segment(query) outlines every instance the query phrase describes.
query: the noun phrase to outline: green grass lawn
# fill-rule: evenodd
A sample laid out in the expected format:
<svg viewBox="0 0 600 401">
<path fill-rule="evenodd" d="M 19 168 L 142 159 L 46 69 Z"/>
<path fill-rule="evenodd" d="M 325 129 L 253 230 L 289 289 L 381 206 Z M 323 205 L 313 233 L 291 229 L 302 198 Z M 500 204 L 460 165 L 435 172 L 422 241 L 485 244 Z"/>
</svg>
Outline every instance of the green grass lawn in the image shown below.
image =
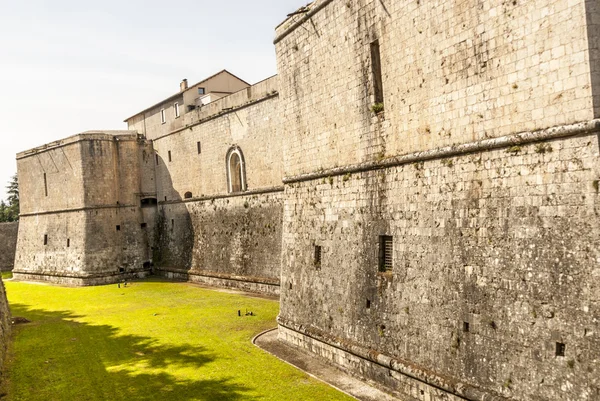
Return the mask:
<svg viewBox="0 0 600 401">
<path fill-rule="evenodd" d="M 271 356 L 251 344 L 251 338 L 263 330 L 274 327 L 279 305 L 276 301 L 205 289 L 188 284 L 156 281 L 136 282 L 126 288 L 119 288 L 115 285 L 95 287 L 71 288 L 9 281 L 5 283 L 13 316 L 24 317 L 32 322 L 15 326 L 4 391 L 9 394 L 5 399 L 15 401 L 150 400 L 349 400 L 352 399 Z M 237 310 L 253 312 L 256 316 L 237 316 Z"/>
</svg>

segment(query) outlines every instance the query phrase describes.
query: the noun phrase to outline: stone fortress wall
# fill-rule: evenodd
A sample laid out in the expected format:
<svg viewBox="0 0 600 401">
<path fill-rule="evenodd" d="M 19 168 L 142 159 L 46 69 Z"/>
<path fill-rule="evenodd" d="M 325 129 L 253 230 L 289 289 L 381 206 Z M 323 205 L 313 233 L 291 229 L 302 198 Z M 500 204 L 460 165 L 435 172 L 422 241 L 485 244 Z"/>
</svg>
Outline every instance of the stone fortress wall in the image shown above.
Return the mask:
<svg viewBox="0 0 600 401">
<path fill-rule="evenodd" d="M 184 115 L 184 127 L 171 133 L 155 138 L 153 142 L 157 161 L 156 171 L 160 221 L 156 232 L 159 239 L 155 260 L 157 271 L 172 277 L 269 293 L 278 293 L 280 275 L 282 204 L 282 152 L 283 142 L 277 91 L 277 77 L 273 77 Z M 229 191 L 226 158 L 230 150 L 236 148 L 243 154 L 245 190 L 241 192 Z"/>
<path fill-rule="evenodd" d="M 279 75 L 251 86 L 225 72 L 215 75 L 242 89 L 205 105 L 198 104 L 196 85 L 128 119 L 128 133 L 88 133 L 18 154 L 22 210 L 15 271 L 18 278 L 51 280 L 69 284 L 96 284 L 152 271 L 173 278 L 281 295 L 280 340 L 323 356 L 347 371 L 388 387 L 407 400 L 599 399 L 600 395 L 600 267 L 598 215 L 600 105 L 600 10 L 593 0 L 543 0 L 504 2 L 429 2 L 396 0 L 317 0 L 277 26 L 275 42 Z M 173 101 L 186 106 L 176 118 Z M 163 124 L 159 110 L 169 111 Z"/>
<path fill-rule="evenodd" d="M 280 339 L 318 354 L 353 372 L 395 389 L 402 399 L 556 399 L 591 400 L 600 397 L 599 267 L 598 184 L 600 173 L 595 71 L 598 25 L 586 30 L 586 21 L 598 22 L 597 7 L 582 1 L 481 2 L 335 1 L 318 0 L 307 13 L 292 17 L 277 28 L 276 44 L 282 108 L 286 137 L 284 156 L 285 182 L 280 327 Z"/>
<path fill-rule="evenodd" d="M 0 271 L 11 271 L 14 266 L 14 262 L 16 245 L 18 232 L 18 222 L 10 222 L 8 223 L 0 223 Z"/>
<path fill-rule="evenodd" d="M 141 199 L 147 196 L 155 197 L 152 144 L 133 132 L 88 132 L 16 155 L 20 178 L 21 212 L 14 275 L 18 279 L 41 279 L 65 284 L 84 285 L 119 281 L 127 277 L 145 275 L 150 271 L 150 238 L 147 228 L 146 214 L 141 206 Z"/>
</svg>

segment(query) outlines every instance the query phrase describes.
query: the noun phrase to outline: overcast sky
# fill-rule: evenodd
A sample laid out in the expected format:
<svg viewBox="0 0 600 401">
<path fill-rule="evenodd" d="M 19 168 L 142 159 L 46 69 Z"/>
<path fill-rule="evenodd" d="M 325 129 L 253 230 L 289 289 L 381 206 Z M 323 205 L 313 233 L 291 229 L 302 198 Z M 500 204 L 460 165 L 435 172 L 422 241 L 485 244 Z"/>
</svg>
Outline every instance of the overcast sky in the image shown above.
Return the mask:
<svg viewBox="0 0 600 401">
<path fill-rule="evenodd" d="M 129 0 L 48 0 L 0 1 L 0 129 L 3 138 L 0 147 L 0 199 L 6 199 L 5 186 L 16 171 L 15 153 L 88 130 L 101 129 L 126 129 L 125 118 L 177 92 L 181 79 L 187 78 L 191 84 L 225 68 L 251 84 L 277 73 L 273 42 L 275 28 L 289 13 L 306 4 L 308 0 L 235 0 L 215 1 L 201 0 L 176 2 Z"/>
</svg>

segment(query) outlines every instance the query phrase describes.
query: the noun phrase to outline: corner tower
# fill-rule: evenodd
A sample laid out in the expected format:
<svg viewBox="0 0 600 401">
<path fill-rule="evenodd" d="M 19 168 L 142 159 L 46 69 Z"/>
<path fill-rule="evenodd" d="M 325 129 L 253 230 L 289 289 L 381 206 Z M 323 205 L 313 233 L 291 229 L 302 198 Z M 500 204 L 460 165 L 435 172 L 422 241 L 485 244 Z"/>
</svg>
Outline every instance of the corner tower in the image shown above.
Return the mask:
<svg viewBox="0 0 600 401">
<path fill-rule="evenodd" d="M 151 248 L 156 207 L 156 195 L 152 143 L 133 131 L 90 131 L 17 154 L 17 161 L 21 198 L 21 212 L 14 273 L 16 279 L 49 281 L 69 285 L 91 285 L 115 282 L 125 278 L 145 276 L 151 269 Z"/>
</svg>

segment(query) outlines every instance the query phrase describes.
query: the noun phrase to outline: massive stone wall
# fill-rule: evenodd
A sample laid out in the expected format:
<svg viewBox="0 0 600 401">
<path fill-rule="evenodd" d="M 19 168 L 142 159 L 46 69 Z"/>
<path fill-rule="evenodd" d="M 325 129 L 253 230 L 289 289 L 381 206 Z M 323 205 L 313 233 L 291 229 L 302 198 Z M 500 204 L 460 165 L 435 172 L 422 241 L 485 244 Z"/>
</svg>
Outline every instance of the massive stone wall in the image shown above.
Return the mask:
<svg viewBox="0 0 600 401">
<path fill-rule="evenodd" d="M 127 276 L 143 274 L 150 270 L 152 236 L 148 234 L 148 223 L 154 224 L 154 214 L 143 209 L 140 200 L 148 196 L 155 198 L 152 144 L 130 132 L 116 132 L 110 133 L 90 132 L 18 154 L 21 203 L 20 227 L 14 273 L 17 279 L 45 280 L 75 285 L 113 282 Z"/>
<path fill-rule="evenodd" d="M 276 40 L 283 119 L 288 139 L 284 144 L 285 189 L 282 258 L 280 336 L 284 341 L 313 351 L 352 371 L 395 389 L 402 399 L 541 399 L 591 400 L 600 397 L 600 363 L 598 261 L 598 182 L 600 175 L 598 134 L 593 83 L 596 55 L 589 40 L 597 30 L 585 28 L 592 6 L 584 1 L 481 2 L 335 1 L 321 0 L 312 4 L 309 11 L 290 18 L 278 28 Z M 377 74 L 371 66 L 379 47 L 384 110 L 375 114 Z M 391 271 L 379 271 L 380 264 L 387 264 Z"/>
<path fill-rule="evenodd" d="M 285 145 L 285 175 L 293 175 L 437 147 L 588 120 L 594 118 L 590 71 L 590 54 L 597 59 L 597 50 L 590 53 L 586 23 L 585 1 L 545 0 L 520 2 L 454 1 L 437 2 L 398 0 L 318 0 L 311 7 L 311 12 L 293 17 L 278 27 L 276 45 L 282 107 L 288 140 Z M 378 40 L 380 48 L 385 120 L 377 131 L 374 126 L 371 108 L 375 102 L 371 64 L 371 43 Z M 293 29 L 296 23 L 307 16 L 311 17 L 299 29 Z M 592 2 L 587 7 L 598 9 Z"/>
<path fill-rule="evenodd" d="M 282 142 L 276 78 L 271 78 L 235 94 L 212 103 L 196 113 L 186 113 L 185 120 L 187 127 L 154 140 L 156 155 L 157 196 L 159 201 L 154 262 L 160 271 L 170 276 L 207 283 L 242 288 L 247 290 L 274 293 L 279 292 L 279 280 L 281 249 L 282 191 Z M 229 192 L 226 157 L 231 148 L 238 148 L 243 153 L 246 189 L 241 192 Z"/>
<path fill-rule="evenodd" d="M 286 189 L 286 204 L 280 323 L 285 327 L 349 350 L 358 347 L 377 366 L 373 351 L 394 359 L 393 371 L 413 370 L 421 380 L 461 393 L 458 382 L 468 389 L 461 395 L 476 394 L 472 389 L 518 399 L 593 399 L 600 396 L 600 338 L 598 332 L 600 313 L 599 250 L 593 245 L 600 240 L 598 224 L 598 179 L 600 172 L 597 135 L 586 136 L 415 163 L 394 167 L 290 184 Z M 393 271 L 384 274 L 378 270 L 379 236 L 393 236 Z M 409 395 L 410 387 L 388 374 L 377 379 Z M 347 368 L 365 373 L 375 369 L 356 363 L 343 363 Z M 314 266 L 314 246 L 322 247 L 321 265 Z M 556 355 L 558 343 L 565 344 L 564 355 Z"/>
<path fill-rule="evenodd" d="M 208 198 L 194 201 L 165 204 L 161 208 L 157 230 L 158 245 L 154 260 L 157 266 L 171 277 L 183 278 L 202 283 L 239 288 L 247 290 L 273 294 L 278 294 L 281 257 L 281 227 L 283 206 L 281 192 L 268 192 L 221 198 Z"/>
<path fill-rule="evenodd" d="M 0 223 L 0 271 L 8 271 L 12 270 L 14 263 L 15 253 L 18 231 L 18 222 L 11 222 L 9 223 Z"/>
</svg>

